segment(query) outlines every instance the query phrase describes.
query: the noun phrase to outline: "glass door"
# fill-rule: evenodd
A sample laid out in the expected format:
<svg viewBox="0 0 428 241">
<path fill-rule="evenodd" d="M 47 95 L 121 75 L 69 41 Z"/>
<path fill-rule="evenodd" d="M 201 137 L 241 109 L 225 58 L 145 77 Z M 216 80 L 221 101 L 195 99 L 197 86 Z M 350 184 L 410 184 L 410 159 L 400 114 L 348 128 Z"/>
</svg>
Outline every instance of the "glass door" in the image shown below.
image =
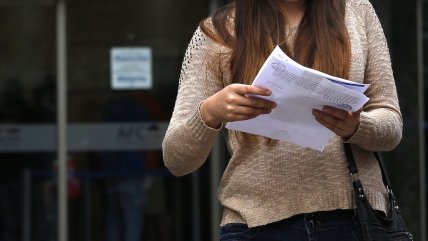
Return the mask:
<svg viewBox="0 0 428 241">
<path fill-rule="evenodd" d="M 55 130 L 56 124 L 56 97 L 55 20 L 55 8 L 54 1 L 8 1 L 0 0 L 0 41 L 1 45 L 0 66 L 0 210 L 0 240 L 55 240 L 56 236 L 57 199 L 56 170 L 55 164 L 56 150 Z"/>
<path fill-rule="evenodd" d="M 161 144 L 174 104 L 181 65 L 186 47 L 199 22 L 209 12 L 209 1 L 194 0 L 178 1 L 160 0 L 152 1 L 130 0 L 123 1 L 85 0 L 67 1 L 67 64 L 68 154 L 69 170 L 74 173 L 69 180 L 69 240 L 138 241 L 208 240 L 207 222 L 201 222 L 199 211 L 194 209 L 197 198 L 192 198 L 195 193 L 192 176 L 177 178 L 172 176 L 163 165 Z M 201 178 L 196 181 L 203 183 L 197 187 L 206 190 L 201 196 L 207 193 L 208 188 Z M 195 236 L 195 223 L 202 225 Z M 208 204 L 201 204 L 200 209 L 209 210 Z"/>
<path fill-rule="evenodd" d="M 66 239 L 76 241 L 102 240 L 151 241 L 209 240 L 218 223 L 210 218 L 216 191 L 211 187 L 210 166 L 206 164 L 195 174 L 179 178 L 173 177 L 163 166 L 161 142 L 169 120 L 175 100 L 181 64 L 187 46 L 200 20 L 209 14 L 210 7 L 222 5 L 222 1 L 196 0 L 174 1 L 162 0 L 150 1 L 128 0 L 123 1 L 85 0 L 66 1 L 44 0 L 0 0 L 0 93 L 0 240 L 48 241 L 60 240 L 62 200 L 66 199 Z M 66 160 L 67 176 L 65 183 L 66 193 L 58 198 L 63 185 L 57 181 L 61 173 L 57 159 L 60 140 L 58 133 L 67 132 Z M 57 69 L 62 69 L 59 53 L 66 49 L 66 105 L 63 109 L 57 94 L 62 85 Z M 63 29 L 57 17 L 59 3 L 65 3 L 66 24 Z M 64 110 L 67 124 L 63 129 L 57 117 Z M 66 47 L 58 48 L 62 31 L 66 33 Z"/>
</svg>

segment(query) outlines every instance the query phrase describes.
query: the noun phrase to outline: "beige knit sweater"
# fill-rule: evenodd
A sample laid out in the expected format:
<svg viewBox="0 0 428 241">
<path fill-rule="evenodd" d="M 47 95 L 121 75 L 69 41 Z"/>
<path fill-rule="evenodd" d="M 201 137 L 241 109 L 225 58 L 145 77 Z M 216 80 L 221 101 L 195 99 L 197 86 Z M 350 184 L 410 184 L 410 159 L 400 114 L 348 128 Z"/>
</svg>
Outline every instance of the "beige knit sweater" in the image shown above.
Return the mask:
<svg viewBox="0 0 428 241">
<path fill-rule="evenodd" d="M 342 139 L 334 134 L 323 153 L 284 142 L 271 146 L 259 142 L 248 148 L 240 145 L 234 135 L 227 135 L 231 158 L 225 171 L 219 189 L 219 199 L 224 208 L 221 226 L 227 223 L 245 223 L 251 227 L 258 226 L 277 221 L 299 214 L 324 210 L 347 209 L 353 208 L 352 187 L 344 151 Z M 346 10 L 346 22 L 352 46 L 352 52 L 350 80 L 371 85 L 366 94 L 370 99 L 361 115 L 361 122 L 357 131 L 347 142 L 352 143 L 360 175 L 368 197 L 373 206 L 380 210 L 385 210 L 386 198 L 379 168 L 372 151 L 383 151 L 395 149 L 402 137 L 402 120 L 390 60 L 389 51 L 381 25 L 372 6 L 368 0 L 348 0 Z M 216 137 L 221 131 L 208 127 L 200 118 L 199 103 L 223 88 L 230 75 L 227 59 L 215 58 L 220 53 L 231 51 L 208 38 L 198 27 L 189 45 L 184 58 L 175 108 L 163 144 L 163 152 L 165 165 L 172 173 L 178 176 L 185 175 L 196 170 L 206 161 Z"/>
</svg>

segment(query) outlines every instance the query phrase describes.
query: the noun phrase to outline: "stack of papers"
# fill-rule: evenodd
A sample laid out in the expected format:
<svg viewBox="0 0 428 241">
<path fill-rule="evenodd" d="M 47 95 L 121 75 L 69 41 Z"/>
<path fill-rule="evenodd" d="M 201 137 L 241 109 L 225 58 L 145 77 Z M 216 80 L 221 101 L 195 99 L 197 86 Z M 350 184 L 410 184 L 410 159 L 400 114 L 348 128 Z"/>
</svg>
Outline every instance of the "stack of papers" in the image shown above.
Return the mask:
<svg viewBox="0 0 428 241">
<path fill-rule="evenodd" d="M 359 110 L 368 101 L 368 97 L 363 94 L 370 85 L 358 83 L 335 77 L 306 67 L 299 64 L 289 57 L 277 46 L 268 58 L 258 73 L 253 83 L 254 86 L 262 87 L 271 90 L 272 96 L 257 96 L 277 103 L 277 107 L 269 114 L 261 115 L 253 119 L 242 121 L 230 122 L 226 124 L 226 128 L 230 129 L 267 137 L 292 143 L 317 150 L 322 151 L 328 143 L 333 133 L 329 129 L 317 122 L 312 114 L 312 109 L 317 109 L 321 110 L 323 106 L 330 106 L 353 112 Z"/>
</svg>

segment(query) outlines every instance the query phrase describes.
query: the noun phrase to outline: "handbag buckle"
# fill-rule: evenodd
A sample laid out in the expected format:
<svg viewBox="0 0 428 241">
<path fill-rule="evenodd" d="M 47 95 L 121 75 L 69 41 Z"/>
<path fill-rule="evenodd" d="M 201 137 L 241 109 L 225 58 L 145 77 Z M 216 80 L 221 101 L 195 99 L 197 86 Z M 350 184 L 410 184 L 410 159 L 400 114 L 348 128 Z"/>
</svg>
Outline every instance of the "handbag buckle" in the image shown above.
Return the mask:
<svg viewBox="0 0 428 241">
<path fill-rule="evenodd" d="M 355 182 L 355 181 L 359 181 L 359 178 L 358 173 L 351 173 L 352 180 Z"/>
<path fill-rule="evenodd" d="M 386 187 L 388 194 L 393 195 L 393 192 L 391 188 L 387 185 L 386 186 Z"/>
</svg>

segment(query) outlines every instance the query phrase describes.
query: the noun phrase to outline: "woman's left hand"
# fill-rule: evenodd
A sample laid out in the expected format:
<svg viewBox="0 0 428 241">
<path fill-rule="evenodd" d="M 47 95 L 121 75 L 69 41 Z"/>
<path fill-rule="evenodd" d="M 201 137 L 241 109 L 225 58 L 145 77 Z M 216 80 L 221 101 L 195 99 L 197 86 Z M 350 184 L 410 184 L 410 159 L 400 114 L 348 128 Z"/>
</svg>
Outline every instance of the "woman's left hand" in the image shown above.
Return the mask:
<svg viewBox="0 0 428 241">
<path fill-rule="evenodd" d="M 324 106 L 322 110 L 314 109 L 312 113 L 317 121 L 332 131 L 337 135 L 345 139 L 349 139 L 357 130 L 360 123 L 360 114 L 362 109 L 358 111 L 354 112 L 345 111 L 340 109 L 334 108 L 335 107 Z"/>
</svg>

